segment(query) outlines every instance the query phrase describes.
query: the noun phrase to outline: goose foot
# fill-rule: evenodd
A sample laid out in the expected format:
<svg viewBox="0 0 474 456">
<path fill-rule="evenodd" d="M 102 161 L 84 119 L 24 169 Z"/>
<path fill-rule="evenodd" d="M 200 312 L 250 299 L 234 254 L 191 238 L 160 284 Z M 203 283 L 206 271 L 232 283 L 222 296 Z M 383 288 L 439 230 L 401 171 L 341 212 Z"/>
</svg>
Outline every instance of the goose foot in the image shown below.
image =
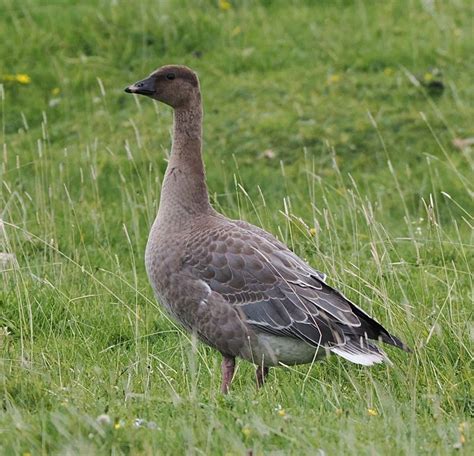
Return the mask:
<svg viewBox="0 0 474 456">
<path fill-rule="evenodd" d="M 229 357 L 224 355 L 221 367 L 222 376 L 221 391 L 223 394 L 227 394 L 229 391 L 231 382 L 233 378 L 235 367 L 235 357 Z"/>
<path fill-rule="evenodd" d="M 265 382 L 265 380 L 269 372 L 269 367 L 259 366 L 256 369 L 256 382 L 257 388 L 259 388 L 263 386 Z"/>
</svg>

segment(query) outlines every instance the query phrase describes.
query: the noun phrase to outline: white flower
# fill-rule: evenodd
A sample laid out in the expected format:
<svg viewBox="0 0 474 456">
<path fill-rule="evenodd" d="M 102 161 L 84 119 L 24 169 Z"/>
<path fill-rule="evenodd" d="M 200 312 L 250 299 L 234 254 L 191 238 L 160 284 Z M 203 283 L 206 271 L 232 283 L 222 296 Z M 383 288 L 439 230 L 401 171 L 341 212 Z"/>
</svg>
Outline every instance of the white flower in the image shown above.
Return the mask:
<svg viewBox="0 0 474 456">
<path fill-rule="evenodd" d="M 136 418 L 133 423 L 134 427 L 141 427 L 145 425 L 147 421 L 141 418 Z"/>
<path fill-rule="evenodd" d="M 96 418 L 96 422 L 101 425 L 103 426 L 107 426 L 111 425 L 112 421 L 109 415 L 105 414 L 101 414 Z"/>
</svg>

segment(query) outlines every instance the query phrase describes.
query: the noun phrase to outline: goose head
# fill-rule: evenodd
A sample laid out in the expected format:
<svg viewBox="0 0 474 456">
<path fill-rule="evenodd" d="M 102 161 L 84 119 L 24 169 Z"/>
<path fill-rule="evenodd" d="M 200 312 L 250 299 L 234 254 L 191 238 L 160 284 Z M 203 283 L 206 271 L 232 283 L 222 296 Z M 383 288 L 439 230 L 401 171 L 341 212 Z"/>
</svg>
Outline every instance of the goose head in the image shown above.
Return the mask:
<svg viewBox="0 0 474 456">
<path fill-rule="evenodd" d="M 172 65 L 168 65 L 159 68 L 150 74 L 147 78 L 137 82 L 125 88 L 125 92 L 144 95 L 166 104 L 174 108 L 185 108 L 196 101 L 200 94 L 198 77 L 192 70 L 184 66 Z"/>
</svg>

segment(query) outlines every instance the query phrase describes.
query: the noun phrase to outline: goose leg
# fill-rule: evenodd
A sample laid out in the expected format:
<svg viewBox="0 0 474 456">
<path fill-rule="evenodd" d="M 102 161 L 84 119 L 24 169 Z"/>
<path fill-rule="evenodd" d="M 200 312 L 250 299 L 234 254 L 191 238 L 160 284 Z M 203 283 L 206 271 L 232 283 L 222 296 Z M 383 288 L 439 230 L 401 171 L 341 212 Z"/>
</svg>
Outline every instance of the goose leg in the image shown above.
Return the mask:
<svg viewBox="0 0 474 456">
<path fill-rule="evenodd" d="M 232 380 L 234 374 L 235 364 L 235 357 L 229 357 L 224 355 L 223 360 L 221 365 L 222 377 L 221 392 L 226 395 L 229 391 Z"/>
<path fill-rule="evenodd" d="M 265 382 L 265 380 L 269 372 L 269 368 L 264 366 L 258 366 L 256 369 L 256 380 L 257 388 L 259 388 L 263 386 Z"/>
</svg>

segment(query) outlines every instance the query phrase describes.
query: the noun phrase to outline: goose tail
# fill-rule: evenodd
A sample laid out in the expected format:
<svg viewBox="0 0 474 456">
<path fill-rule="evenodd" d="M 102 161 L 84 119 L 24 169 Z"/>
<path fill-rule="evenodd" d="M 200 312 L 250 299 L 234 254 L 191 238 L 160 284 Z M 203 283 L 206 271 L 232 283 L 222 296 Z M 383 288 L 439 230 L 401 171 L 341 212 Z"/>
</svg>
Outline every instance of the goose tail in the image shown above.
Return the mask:
<svg viewBox="0 0 474 456">
<path fill-rule="evenodd" d="M 353 363 L 366 366 L 371 366 L 375 364 L 385 363 L 391 365 L 392 363 L 387 356 L 384 351 L 374 344 L 361 338 L 360 342 L 349 338 L 344 345 L 340 346 L 331 347 L 330 351 Z"/>
</svg>

